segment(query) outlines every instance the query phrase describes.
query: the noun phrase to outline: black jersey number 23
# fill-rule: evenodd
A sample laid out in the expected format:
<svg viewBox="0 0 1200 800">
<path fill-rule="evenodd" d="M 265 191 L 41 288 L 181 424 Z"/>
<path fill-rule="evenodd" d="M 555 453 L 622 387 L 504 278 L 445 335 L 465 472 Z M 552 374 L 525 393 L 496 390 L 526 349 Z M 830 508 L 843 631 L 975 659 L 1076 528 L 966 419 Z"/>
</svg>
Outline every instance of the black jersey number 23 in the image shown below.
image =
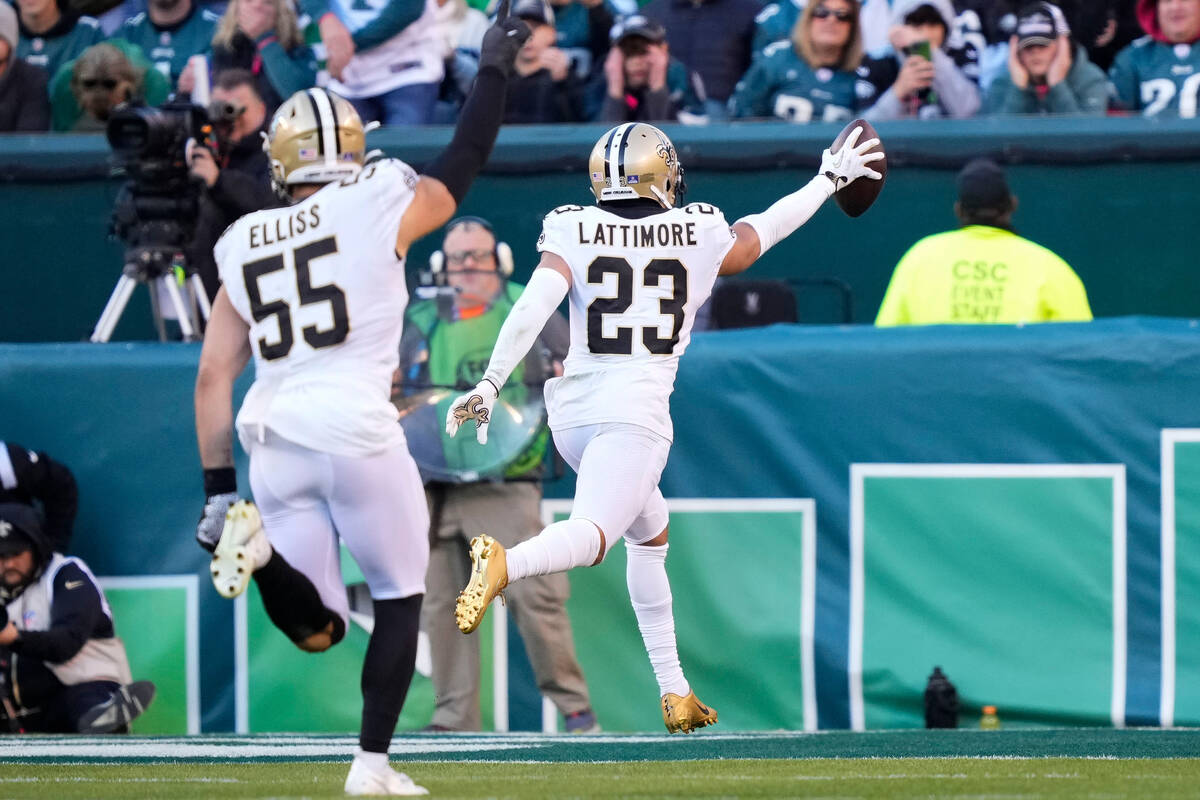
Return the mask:
<svg viewBox="0 0 1200 800">
<path fill-rule="evenodd" d="M 589 284 L 602 284 L 606 274 L 616 275 L 616 296 L 597 297 L 587 307 L 587 327 L 588 347 L 591 353 L 611 355 L 632 355 L 634 328 L 630 327 L 616 327 L 615 335 L 606 337 L 603 332 L 603 315 L 624 313 L 632 304 L 635 269 L 624 257 L 599 256 L 587 268 L 587 280 Z M 659 313 L 671 317 L 671 331 L 668 338 L 659 337 L 659 327 L 646 326 L 641 329 L 641 343 L 653 355 L 670 355 L 678 342 L 685 315 L 684 308 L 688 298 L 687 271 L 682 262 L 677 259 L 656 258 L 649 261 L 641 271 L 641 284 L 646 287 L 659 287 L 664 277 L 670 278 L 672 295 L 659 299 Z"/>
</svg>

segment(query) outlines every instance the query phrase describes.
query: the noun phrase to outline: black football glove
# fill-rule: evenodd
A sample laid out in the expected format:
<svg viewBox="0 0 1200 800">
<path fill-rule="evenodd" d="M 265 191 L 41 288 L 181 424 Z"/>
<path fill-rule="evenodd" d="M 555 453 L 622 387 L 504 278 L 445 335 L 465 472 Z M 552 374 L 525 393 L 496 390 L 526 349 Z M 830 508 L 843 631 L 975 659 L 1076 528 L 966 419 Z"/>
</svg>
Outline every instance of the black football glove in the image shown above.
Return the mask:
<svg viewBox="0 0 1200 800">
<path fill-rule="evenodd" d="M 501 0 L 494 23 L 485 33 L 482 41 L 479 64 L 480 69 L 490 66 L 498 68 L 505 77 L 509 75 L 518 52 L 531 33 L 529 26 L 523 21 L 509 16 L 510 0 Z"/>
</svg>

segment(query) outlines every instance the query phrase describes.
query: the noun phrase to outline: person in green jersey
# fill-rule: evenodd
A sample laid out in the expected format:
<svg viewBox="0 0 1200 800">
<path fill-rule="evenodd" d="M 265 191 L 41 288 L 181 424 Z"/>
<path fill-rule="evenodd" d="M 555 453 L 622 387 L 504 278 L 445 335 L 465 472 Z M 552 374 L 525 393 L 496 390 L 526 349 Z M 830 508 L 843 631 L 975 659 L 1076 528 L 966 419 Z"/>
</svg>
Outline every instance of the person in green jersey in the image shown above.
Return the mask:
<svg viewBox="0 0 1200 800">
<path fill-rule="evenodd" d="M 430 554 L 421 627 L 429 635 L 436 706 L 429 730 L 481 730 L 479 638 L 463 636 L 452 621 L 458 588 L 467 580 L 469 567 L 468 540 L 484 531 L 513 545 L 540 532 L 541 468 L 549 441 L 543 421 L 531 444 L 489 480 L 476 475 L 491 448 L 462 447 L 444 433 L 439 423 L 448 408 L 453 391 L 429 418 L 446 466 L 438 475 L 454 474 L 462 479 L 426 480 L 426 492 L 430 507 Z M 479 381 L 503 322 L 523 289 L 507 279 L 513 268 L 511 249 L 496 238 L 489 222 L 478 217 L 464 217 L 449 223 L 442 248 L 430 261 L 435 275 L 442 276 L 453 297 L 420 301 L 410 305 L 401 342 L 398 382 L 402 395 L 416 394 L 431 386 L 448 387 L 472 386 Z M 517 584 L 505 596 L 525 644 L 539 689 L 558 706 L 569 732 L 598 731 L 583 673 L 578 663 L 565 603 L 570 588 L 564 574 L 557 574 Z M 566 321 L 557 313 L 550 318 L 529 358 L 517 369 L 518 377 L 506 386 L 501 400 L 517 408 L 525 407 L 547 378 L 559 373 L 570 341 Z M 432 458 L 410 429 L 409 444 L 423 471 Z"/>
<path fill-rule="evenodd" d="M 1200 0 L 1138 0 L 1137 9 L 1138 19 L 1148 35 L 1133 42 L 1118 54 L 1109 73 L 1119 107 L 1150 117 L 1159 115 L 1192 118 L 1196 117 L 1200 87 Z"/>
<path fill-rule="evenodd" d="M 85 49 L 105 39 L 95 18 L 65 13 L 59 9 L 56 0 L 16 0 L 19 23 L 19 37 L 16 54 L 18 58 L 45 71 L 48 80 L 52 79 L 63 64 L 78 57 Z"/>
<path fill-rule="evenodd" d="M 176 86 L 189 58 L 194 55 L 208 53 L 220 18 L 216 13 L 199 6 L 195 0 L 149 0 L 146 11 L 133 16 L 118 29 L 114 38 L 122 38 L 140 47 L 155 68 L 168 77 L 172 86 Z"/>
<path fill-rule="evenodd" d="M 770 44 L 788 39 L 806 4 L 803 0 L 780 0 L 765 5 L 755 18 L 755 30 L 753 40 L 753 57 L 757 59 L 763 50 Z"/>
<path fill-rule="evenodd" d="M 790 41 L 771 44 L 754 61 L 735 89 L 730 105 L 732 117 L 762 117 L 773 116 L 799 123 L 849 119 L 858 103 L 856 96 L 857 78 L 855 72 L 862 59 L 862 46 L 858 18 L 858 3 L 851 0 L 815 0 L 805 7 L 793 28 Z"/>
<path fill-rule="evenodd" d="M 134 102 L 155 106 L 165 102 L 171 92 L 167 78 L 152 67 L 137 47 L 119 38 L 91 46 L 76 59 L 63 64 L 49 84 L 51 100 L 53 131 L 95 132 L 105 129 L 110 112 L 121 103 Z"/>
<path fill-rule="evenodd" d="M 585 80 L 599 70 L 609 49 L 610 33 L 617 19 L 615 9 L 605 0 L 550 0 L 554 10 L 554 21 L 557 34 L 555 45 L 567 55 L 571 63 L 571 68 L 578 78 Z"/>
<path fill-rule="evenodd" d="M 1054 321 L 1090 321 L 1092 317 L 1084 286 L 1072 268 L 1053 252 L 1017 235 L 1012 229 L 1012 215 L 1017 206 L 1002 169 L 989 159 L 978 159 L 967 164 L 958 176 L 958 200 L 954 209 L 962 225 L 959 230 L 926 237 L 915 244 L 898 263 L 876 318 L 876 326 L 944 324 L 1019 323 Z"/>
</svg>

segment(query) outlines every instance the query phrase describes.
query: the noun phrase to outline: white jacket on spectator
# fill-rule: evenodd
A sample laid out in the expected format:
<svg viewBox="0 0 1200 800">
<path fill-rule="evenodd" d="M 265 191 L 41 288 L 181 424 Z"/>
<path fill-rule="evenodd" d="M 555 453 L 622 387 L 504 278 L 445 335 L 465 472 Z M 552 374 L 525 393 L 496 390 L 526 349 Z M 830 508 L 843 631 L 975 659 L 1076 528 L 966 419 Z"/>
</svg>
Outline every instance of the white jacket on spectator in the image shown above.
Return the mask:
<svg viewBox="0 0 1200 800">
<path fill-rule="evenodd" d="M 931 89 L 937 94 L 937 109 L 930 115 L 957 118 L 970 117 L 977 112 L 981 104 L 980 92 L 977 85 L 967 77 L 946 52 L 955 28 L 956 15 L 951 0 L 896 0 L 892 9 L 891 22 L 893 26 L 903 24 L 906 17 L 921 6 L 927 5 L 933 7 L 940 15 L 945 25 L 947 33 L 941 48 L 931 52 L 935 73 Z M 910 116 L 901 97 L 897 96 L 890 86 L 864 115 L 869 120 L 892 119 Z M 902 65 L 904 54 L 892 52 L 892 56 Z"/>
</svg>

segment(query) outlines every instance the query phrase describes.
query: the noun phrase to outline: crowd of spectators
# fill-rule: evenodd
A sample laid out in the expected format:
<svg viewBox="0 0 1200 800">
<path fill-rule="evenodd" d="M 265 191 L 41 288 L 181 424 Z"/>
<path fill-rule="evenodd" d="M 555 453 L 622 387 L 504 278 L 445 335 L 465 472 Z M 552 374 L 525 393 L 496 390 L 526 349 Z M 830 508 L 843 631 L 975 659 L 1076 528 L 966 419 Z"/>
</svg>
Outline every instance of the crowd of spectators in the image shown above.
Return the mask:
<svg viewBox="0 0 1200 800">
<path fill-rule="evenodd" d="M 505 119 L 506 124 L 630 120 L 699 123 L 730 118 L 837 121 L 860 115 L 873 120 L 1015 114 L 1124 114 L 1196 116 L 1200 85 L 1200 0 L 774 0 L 515 0 L 512 11 L 535 30 L 518 59 Z M 351 4 L 314 0 L 0 0 L 0 131 L 98 130 L 113 107 L 126 101 L 156 105 L 171 99 L 208 103 L 223 71 L 249 72 L 268 114 L 297 89 L 324 84 L 350 99 L 366 121 L 394 124 L 452 123 L 477 69 L 480 41 L 494 0 L 362 0 Z"/>
</svg>

